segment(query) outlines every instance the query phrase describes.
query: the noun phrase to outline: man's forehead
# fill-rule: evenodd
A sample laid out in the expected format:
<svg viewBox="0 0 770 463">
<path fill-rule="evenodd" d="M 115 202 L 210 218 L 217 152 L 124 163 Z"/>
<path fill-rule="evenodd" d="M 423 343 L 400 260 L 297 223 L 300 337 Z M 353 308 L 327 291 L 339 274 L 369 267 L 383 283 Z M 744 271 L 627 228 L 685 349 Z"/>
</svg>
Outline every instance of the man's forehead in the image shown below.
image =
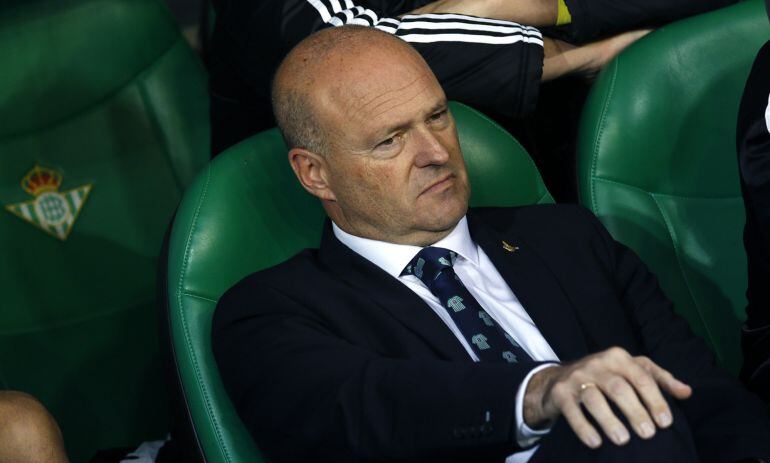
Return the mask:
<svg viewBox="0 0 770 463">
<path fill-rule="evenodd" d="M 362 82 L 349 89 L 348 98 L 341 99 L 346 114 L 350 117 L 356 119 L 376 119 L 387 116 L 395 110 L 401 109 L 405 110 L 409 104 L 423 99 L 432 95 L 440 93 L 440 89 L 430 74 L 424 73 L 401 74 L 395 79 L 395 75 L 387 76 L 367 82 Z"/>
<path fill-rule="evenodd" d="M 442 104 L 445 100 L 443 90 L 430 69 L 418 53 L 402 42 L 375 41 L 369 46 L 364 46 L 352 53 L 350 49 L 341 49 L 330 53 L 315 62 L 312 71 L 314 78 L 308 80 L 307 94 L 311 99 L 317 122 L 327 134 L 345 138 L 376 135 L 387 126 L 401 123 L 421 112 L 431 111 L 428 107 Z"/>
<path fill-rule="evenodd" d="M 333 79 L 324 92 L 316 93 L 320 96 L 323 95 L 322 104 L 327 107 L 335 107 L 339 113 L 349 119 L 368 120 L 385 116 L 395 109 L 408 105 L 416 100 L 422 100 L 426 97 L 443 98 L 443 91 L 428 67 L 422 63 L 389 62 L 380 67 L 373 66 L 370 62 L 342 76 L 338 75 Z"/>
</svg>

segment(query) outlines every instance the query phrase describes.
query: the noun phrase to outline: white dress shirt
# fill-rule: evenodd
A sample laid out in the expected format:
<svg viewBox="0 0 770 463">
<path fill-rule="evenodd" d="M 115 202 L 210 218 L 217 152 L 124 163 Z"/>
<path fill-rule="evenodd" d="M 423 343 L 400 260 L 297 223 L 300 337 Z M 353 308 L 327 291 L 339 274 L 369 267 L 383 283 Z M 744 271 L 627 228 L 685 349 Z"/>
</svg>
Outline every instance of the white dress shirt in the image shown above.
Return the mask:
<svg viewBox="0 0 770 463">
<path fill-rule="evenodd" d="M 512 291 L 482 249 L 471 239 L 466 220 L 464 216 L 451 233 L 433 245 L 454 251 L 459 255 L 453 266 L 455 271 L 471 294 L 503 330 L 515 339 L 534 361 L 549 361 L 558 362 L 558 358 Z M 416 276 L 410 275 L 401 276 L 401 272 L 422 248 L 415 246 L 395 244 L 358 237 L 345 232 L 333 223 L 333 232 L 341 242 L 397 279 L 414 292 L 429 305 L 453 333 L 474 361 L 479 361 L 477 356 L 447 311 L 436 297 Z M 550 430 L 534 430 L 528 427 L 523 419 L 523 397 L 530 379 L 536 372 L 553 364 L 539 366 L 530 371 L 516 392 L 515 415 L 518 444 L 523 447 L 531 445 Z M 506 459 L 506 463 L 522 463 L 529 460 L 538 447 L 534 446 L 527 450 L 513 454 Z"/>
</svg>

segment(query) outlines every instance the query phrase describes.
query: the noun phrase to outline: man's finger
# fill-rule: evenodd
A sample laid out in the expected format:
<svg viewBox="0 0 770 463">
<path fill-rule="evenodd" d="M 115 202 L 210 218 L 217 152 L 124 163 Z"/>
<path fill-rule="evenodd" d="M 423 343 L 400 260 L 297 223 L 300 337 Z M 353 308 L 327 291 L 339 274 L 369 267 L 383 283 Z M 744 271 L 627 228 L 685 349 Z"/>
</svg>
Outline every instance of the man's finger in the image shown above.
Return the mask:
<svg viewBox="0 0 770 463">
<path fill-rule="evenodd" d="M 636 363 L 628 369 L 629 375 L 627 378 L 635 389 L 648 411 L 659 427 L 666 428 L 672 423 L 672 417 L 670 409 L 660 390 L 659 385 L 648 369 Z"/>
<path fill-rule="evenodd" d="M 581 393 L 581 400 L 586 410 L 593 416 L 604 432 L 616 445 L 622 445 L 628 442 L 630 435 L 627 429 L 612 411 L 606 399 L 598 387 L 592 385 L 584 389 Z"/>
<path fill-rule="evenodd" d="M 570 426 L 582 442 L 590 448 L 597 448 L 601 446 L 602 440 L 595 428 L 590 424 L 584 415 L 577 402 L 573 401 L 567 401 L 562 404 L 561 412 Z"/>
<path fill-rule="evenodd" d="M 637 357 L 636 360 L 644 369 L 648 371 L 658 384 L 667 392 L 676 398 L 681 400 L 689 398 L 692 393 L 692 387 L 674 377 L 671 373 L 661 367 L 647 357 Z"/>
<path fill-rule="evenodd" d="M 635 431 L 637 435 L 645 439 L 651 438 L 655 433 L 655 426 L 646 409 L 640 401 L 634 389 L 624 377 L 613 375 L 608 379 L 601 383 L 601 389 L 618 407 L 625 416 Z"/>
</svg>

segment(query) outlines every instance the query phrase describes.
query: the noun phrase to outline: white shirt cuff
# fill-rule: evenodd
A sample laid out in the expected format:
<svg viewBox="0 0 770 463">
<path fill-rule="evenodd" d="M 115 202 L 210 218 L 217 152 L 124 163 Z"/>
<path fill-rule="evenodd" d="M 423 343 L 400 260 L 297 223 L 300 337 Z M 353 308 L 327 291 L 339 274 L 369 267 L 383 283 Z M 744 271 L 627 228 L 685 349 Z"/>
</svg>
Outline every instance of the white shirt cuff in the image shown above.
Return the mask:
<svg viewBox="0 0 770 463">
<path fill-rule="evenodd" d="M 516 438 L 518 445 L 522 448 L 526 448 L 532 446 L 542 437 L 548 434 L 551 429 L 550 425 L 543 429 L 531 429 L 525 422 L 523 416 L 524 397 L 530 379 L 538 372 L 547 368 L 557 366 L 559 363 L 547 363 L 534 368 L 529 372 L 520 385 L 516 394 L 515 403 L 515 412 Z"/>
</svg>

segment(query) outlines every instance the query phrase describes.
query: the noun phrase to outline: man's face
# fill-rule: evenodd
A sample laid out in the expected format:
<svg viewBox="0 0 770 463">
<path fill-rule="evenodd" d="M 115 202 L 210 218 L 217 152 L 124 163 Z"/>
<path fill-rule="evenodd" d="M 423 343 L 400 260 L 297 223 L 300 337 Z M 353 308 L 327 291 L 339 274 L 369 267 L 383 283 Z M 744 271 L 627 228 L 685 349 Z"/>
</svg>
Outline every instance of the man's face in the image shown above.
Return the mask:
<svg viewBox="0 0 770 463">
<path fill-rule="evenodd" d="M 467 211 L 470 188 L 453 118 L 448 110 L 446 96 L 429 68 L 415 55 L 403 52 L 402 56 L 372 57 L 363 60 L 354 68 L 339 73 L 346 76 L 330 92 L 322 92 L 317 105 L 319 119 L 328 138 L 330 149 L 326 155 L 328 174 L 327 182 L 335 200 L 327 203 L 327 210 L 340 227 L 355 235 L 396 243 L 424 245 L 431 244 L 451 230 Z"/>
</svg>

